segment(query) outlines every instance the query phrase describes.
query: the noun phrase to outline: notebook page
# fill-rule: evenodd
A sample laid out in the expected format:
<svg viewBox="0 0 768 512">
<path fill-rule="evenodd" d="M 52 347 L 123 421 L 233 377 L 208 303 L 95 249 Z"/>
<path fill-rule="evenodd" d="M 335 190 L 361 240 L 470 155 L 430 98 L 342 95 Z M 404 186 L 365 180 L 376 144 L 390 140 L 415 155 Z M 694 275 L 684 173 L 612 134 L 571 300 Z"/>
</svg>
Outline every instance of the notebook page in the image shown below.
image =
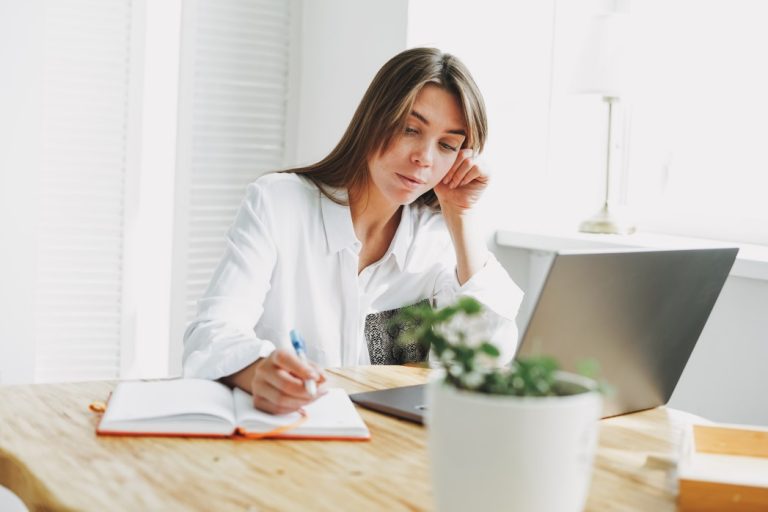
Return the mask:
<svg viewBox="0 0 768 512">
<path fill-rule="evenodd" d="M 191 416 L 210 415 L 222 418 L 232 425 L 235 424 L 231 391 L 227 386 L 214 381 L 202 379 L 175 379 L 171 380 L 142 382 L 138 381 L 122 382 L 118 384 L 109 401 L 107 409 L 102 419 L 102 423 L 182 416 Z"/>
<path fill-rule="evenodd" d="M 307 416 L 306 421 L 296 428 L 286 433 L 288 435 L 335 436 L 368 437 L 368 429 L 346 393 L 342 388 L 330 388 L 327 394 L 303 408 Z M 251 395 L 236 388 L 234 394 L 235 408 L 239 426 L 250 432 L 256 433 L 268 431 L 278 427 L 296 422 L 300 417 L 299 413 L 294 413 L 283 415 L 273 415 L 253 408 Z"/>
</svg>

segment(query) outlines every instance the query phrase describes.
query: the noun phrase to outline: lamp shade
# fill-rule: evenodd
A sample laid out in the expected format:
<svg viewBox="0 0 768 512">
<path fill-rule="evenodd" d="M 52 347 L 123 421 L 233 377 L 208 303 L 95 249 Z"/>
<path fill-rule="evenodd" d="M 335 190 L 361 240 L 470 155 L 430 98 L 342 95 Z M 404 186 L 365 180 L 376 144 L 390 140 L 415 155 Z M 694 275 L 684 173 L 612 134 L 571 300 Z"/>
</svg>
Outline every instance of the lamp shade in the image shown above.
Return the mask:
<svg viewBox="0 0 768 512">
<path fill-rule="evenodd" d="M 629 26 L 627 14 L 615 12 L 597 15 L 590 21 L 582 50 L 576 62 L 573 75 L 572 92 L 583 94 L 597 94 L 608 97 L 620 97 L 624 86 L 627 66 L 626 59 L 626 53 Z"/>
</svg>

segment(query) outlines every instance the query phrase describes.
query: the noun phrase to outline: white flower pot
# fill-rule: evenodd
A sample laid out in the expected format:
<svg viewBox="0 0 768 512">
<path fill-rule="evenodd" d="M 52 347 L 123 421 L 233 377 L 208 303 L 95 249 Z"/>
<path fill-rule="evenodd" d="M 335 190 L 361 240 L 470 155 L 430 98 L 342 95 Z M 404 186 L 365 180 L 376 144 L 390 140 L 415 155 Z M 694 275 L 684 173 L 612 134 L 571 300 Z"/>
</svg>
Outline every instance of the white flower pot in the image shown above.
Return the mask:
<svg viewBox="0 0 768 512">
<path fill-rule="evenodd" d="M 427 393 L 428 410 L 426 419 L 433 486 L 438 511 L 504 510 L 550 512 L 582 511 L 588 493 L 602 407 L 602 395 L 593 391 L 562 397 L 545 397 L 541 398 L 498 396 L 461 391 L 443 383 L 442 379 L 430 382 Z M 563 374 L 562 378 L 592 386 L 590 379 Z"/>
</svg>

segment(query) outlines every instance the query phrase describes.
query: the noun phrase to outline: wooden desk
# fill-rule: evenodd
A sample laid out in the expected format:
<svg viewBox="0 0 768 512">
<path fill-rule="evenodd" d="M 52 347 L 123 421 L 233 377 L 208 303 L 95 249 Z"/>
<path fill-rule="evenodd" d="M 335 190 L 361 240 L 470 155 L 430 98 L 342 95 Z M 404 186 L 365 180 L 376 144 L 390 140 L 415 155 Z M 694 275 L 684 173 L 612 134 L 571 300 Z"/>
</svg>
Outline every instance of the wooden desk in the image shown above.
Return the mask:
<svg viewBox="0 0 768 512">
<path fill-rule="evenodd" d="M 106 398 L 115 383 L 94 382 L 0 387 L 0 484 L 12 489 L 32 510 L 244 510 L 427 510 L 433 508 L 424 427 L 361 409 L 372 434 L 371 442 L 271 441 L 244 441 L 168 438 L 97 437 L 94 432 L 97 419 L 88 409 L 89 402 Z M 682 426 L 696 417 L 663 408 L 602 421 L 599 450 L 587 510 L 649 510 L 660 512 L 675 509 L 674 496 L 665 483 L 665 472 L 646 465 L 647 454 L 675 454 Z M 403 367 L 367 367 L 331 371 L 329 381 L 352 392 L 424 382 L 429 370 Z"/>
</svg>

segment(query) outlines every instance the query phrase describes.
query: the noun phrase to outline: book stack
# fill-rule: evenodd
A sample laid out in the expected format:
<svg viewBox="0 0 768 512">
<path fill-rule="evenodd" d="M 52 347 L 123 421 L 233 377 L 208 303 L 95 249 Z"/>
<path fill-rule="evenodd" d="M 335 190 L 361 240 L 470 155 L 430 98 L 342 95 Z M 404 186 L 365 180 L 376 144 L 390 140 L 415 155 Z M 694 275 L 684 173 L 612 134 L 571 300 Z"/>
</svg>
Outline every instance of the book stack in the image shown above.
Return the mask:
<svg viewBox="0 0 768 512">
<path fill-rule="evenodd" d="M 678 510 L 682 512 L 691 511 L 768 511 L 768 428 L 749 426 L 713 424 L 709 425 L 692 425 L 687 432 L 677 472 L 679 486 L 678 501 Z"/>
</svg>

